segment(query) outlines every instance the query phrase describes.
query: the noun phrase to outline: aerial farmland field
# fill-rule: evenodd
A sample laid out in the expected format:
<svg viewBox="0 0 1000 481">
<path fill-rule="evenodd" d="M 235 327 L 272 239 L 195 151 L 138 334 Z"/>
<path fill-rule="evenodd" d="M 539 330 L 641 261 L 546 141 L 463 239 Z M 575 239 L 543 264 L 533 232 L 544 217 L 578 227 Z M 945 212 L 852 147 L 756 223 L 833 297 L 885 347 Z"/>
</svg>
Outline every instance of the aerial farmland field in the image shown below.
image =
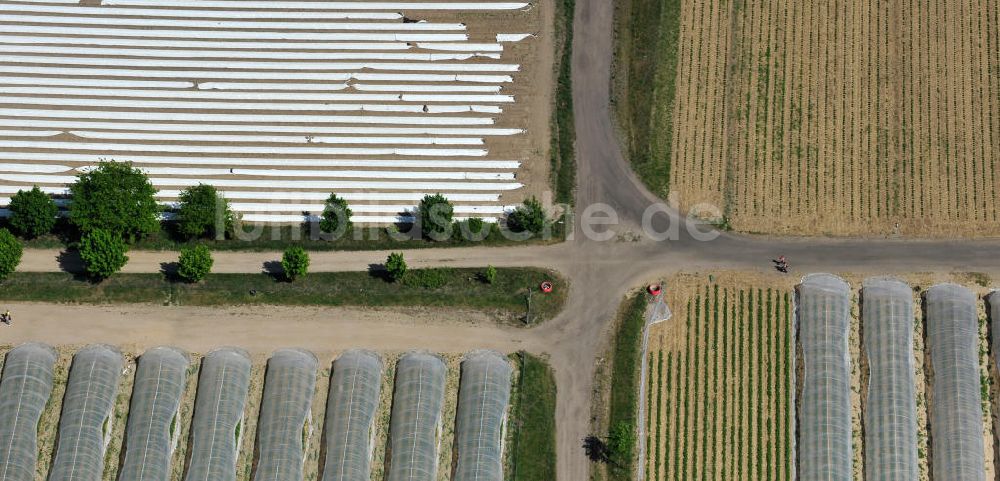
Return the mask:
<svg viewBox="0 0 1000 481">
<path fill-rule="evenodd" d="M 1000 180 L 996 175 L 1000 138 L 1000 5 L 995 0 L 917 1 L 730 2 L 707 0 L 688 2 L 634 0 L 619 9 L 619 82 L 615 90 L 619 116 L 635 169 L 654 192 L 697 214 L 722 215 L 734 230 L 769 234 L 844 235 L 984 236 L 1000 234 Z"/>
<path fill-rule="evenodd" d="M 507 356 L 494 351 L 447 354 L 354 350 L 318 356 L 301 349 L 279 349 L 269 356 L 225 347 L 200 356 L 169 347 L 157 347 L 138 353 L 103 345 L 50 347 L 32 342 L 17 347 L 0 346 L 0 367 L 8 365 L 0 398 L 26 413 L 12 419 L 14 426 L 0 432 L 18 462 L 6 464 L 13 479 L 64 479 L 61 470 L 85 470 L 95 480 L 136 479 L 147 476 L 175 480 L 222 479 L 379 480 L 410 479 L 406 473 L 420 472 L 424 478 L 442 481 L 472 479 L 487 475 L 502 480 L 504 472 L 537 456 L 519 456 L 520 436 L 534 449 L 549 453 L 555 443 L 522 433 L 524 409 L 536 409 L 532 421 L 551 419 L 554 399 L 526 399 L 522 408 L 522 389 L 534 390 L 545 385 L 520 379 L 525 367 L 551 373 L 543 360 L 524 354 Z M 512 479 L 532 479 L 530 471 Z M 37 436 L 32 432 L 33 422 L 39 423 Z"/>
<path fill-rule="evenodd" d="M 712 479 L 789 479 L 832 467 L 857 479 L 879 479 L 891 472 L 906 472 L 912 479 L 931 480 L 932 456 L 967 458 L 990 480 L 994 471 L 996 379 L 987 324 L 996 320 L 990 317 L 990 279 L 978 274 L 910 274 L 893 279 L 870 274 L 820 275 L 794 279 L 740 272 L 678 274 L 667 282 L 665 299 L 672 311 L 671 319 L 651 327 L 647 368 L 650 373 L 644 403 L 646 414 L 644 459 L 646 480 Z M 942 307 L 949 309 L 963 304 L 968 320 L 969 348 L 956 351 L 967 357 L 968 405 L 970 430 L 983 442 L 975 450 L 959 449 L 935 455 L 934 434 L 942 438 L 942 445 L 951 442 L 949 414 L 961 410 L 943 399 L 936 412 L 934 396 L 948 393 L 953 376 L 948 373 L 948 356 L 931 359 L 936 337 L 945 332 L 948 345 L 958 326 L 931 332 Z M 826 299 L 817 304 L 803 285 L 828 280 L 842 285 L 842 324 L 816 324 L 815 315 L 828 316 L 836 310 Z M 934 305 L 942 293 L 961 292 L 967 300 L 948 299 L 945 304 Z M 826 451 L 828 439 L 840 439 L 841 453 Z M 838 385 L 825 382 L 838 372 L 842 375 Z M 830 371 L 830 360 L 845 360 L 844 364 Z M 839 434 L 829 434 L 829 426 L 840 425 Z M 825 451 L 825 465 L 813 455 Z M 819 427 L 818 437 L 802 438 Z M 809 408 L 820 400 L 821 412 Z"/>
<path fill-rule="evenodd" d="M 550 2 L 298 2 L 292 3 L 117 0 L 91 4 L 56 0 L 51 2 L 0 2 L 0 206 L 16 191 L 36 183 L 47 193 L 61 195 L 77 174 L 104 160 L 130 161 L 148 173 L 162 203 L 174 203 L 180 190 L 200 182 L 218 187 L 247 222 L 299 223 L 305 213 L 318 213 L 331 191 L 348 200 L 360 223 L 384 223 L 401 221 L 425 194 L 442 193 L 455 203 L 456 216 L 495 219 L 525 198 L 548 189 L 553 7 Z"/>
</svg>

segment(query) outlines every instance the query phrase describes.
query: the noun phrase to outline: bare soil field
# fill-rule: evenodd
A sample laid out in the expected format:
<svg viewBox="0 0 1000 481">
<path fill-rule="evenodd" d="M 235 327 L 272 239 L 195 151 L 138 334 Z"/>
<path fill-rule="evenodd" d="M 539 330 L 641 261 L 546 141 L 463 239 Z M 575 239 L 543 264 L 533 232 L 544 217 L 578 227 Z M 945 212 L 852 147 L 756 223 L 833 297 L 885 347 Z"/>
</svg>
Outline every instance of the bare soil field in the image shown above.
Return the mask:
<svg viewBox="0 0 1000 481">
<path fill-rule="evenodd" d="M 303 4 L 270 14 L 261 5 L 193 8 L 184 1 L 145 7 L 144 2 L 108 2 L 89 5 L 32 5 L 0 1 L 5 31 L 0 40 L 0 203 L 21 188 L 35 184 L 58 196 L 74 174 L 103 160 L 131 161 L 149 173 L 163 203 L 175 202 L 179 189 L 198 183 L 216 184 L 248 222 L 300 223 L 305 212 L 318 213 L 326 196 L 334 191 L 349 201 L 359 223 L 388 223 L 402 220 L 423 195 L 441 192 L 453 199 L 458 217 L 497 218 L 506 208 L 549 191 L 549 139 L 552 108 L 555 6 L 550 2 L 479 2 L 493 7 L 467 8 L 477 2 L 414 2 L 356 5 L 339 11 Z"/>
<path fill-rule="evenodd" d="M 671 320 L 651 327 L 648 367 L 650 373 L 647 399 L 640 400 L 647 408 L 647 429 L 646 470 L 648 480 L 713 479 L 792 479 L 792 390 L 794 381 L 791 366 L 795 277 L 740 272 L 680 273 L 666 282 L 666 300 L 673 313 Z M 971 288 L 981 299 L 993 286 L 991 278 L 977 273 L 932 274 L 917 273 L 901 276 L 913 289 L 915 317 L 913 347 L 918 428 L 917 451 L 921 481 L 930 479 L 928 462 L 930 436 L 927 398 L 931 387 L 925 373 L 924 321 L 921 302 L 922 291 L 938 283 L 953 282 Z M 863 280 L 873 274 L 839 273 L 853 288 L 849 345 L 854 458 L 853 467 L 855 479 L 864 479 L 863 411 L 867 380 L 860 336 L 859 290 Z M 995 419 L 996 375 L 991 370 L 987 315 L 983 301 L 979 301 L 980 344 L 985 470 L 988 479 L 995 477 Z"/>
<path fill-rule="evenodd" d="M 619 109 L 627 135 L 649 122 L 651 158 L 636 166 L 650 187 L 686 211 L 710 217 L 723 216 L 733 230 L 772 234 L 952 237 L 1000 235 L 1000 203 L 996 202 L 1000 183 L 995 173 L 1000 145 L 1000 6 L 996 0 L 956 0 L 932 3 L 904 0 L 885 2 L 846 0 L 805 3 L 779 0 L 760 2 L 663 2 L 681 19 L 675 45 L 668 42 L 672 28 L 666 14 L 651 35 L 666 37 L 654 53 L 665 65 L 656 66 L 652 113 L 641 115 Z M 647 1 L 632 0 L 633 9 L 649 9 Z M 650 39 L 621 37 L 620 41 L 639 43 Z M 628 83 L 628 89 L 649 89 Z M 618 97 L 626 95 L 620 83 Z"/>
</svg>

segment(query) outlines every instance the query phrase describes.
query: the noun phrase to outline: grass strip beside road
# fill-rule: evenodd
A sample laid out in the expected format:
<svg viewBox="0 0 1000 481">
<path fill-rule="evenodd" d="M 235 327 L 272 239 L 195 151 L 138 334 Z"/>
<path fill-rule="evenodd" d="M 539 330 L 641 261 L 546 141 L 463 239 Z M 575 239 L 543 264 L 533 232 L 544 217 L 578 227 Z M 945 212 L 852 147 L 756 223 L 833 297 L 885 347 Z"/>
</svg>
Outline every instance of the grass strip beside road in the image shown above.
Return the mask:
<svg viewBox="0 0 1000 481">
<path fill-rule="evenodd" d="M 553 371 L 545 360 L 528 353 L 522 352 L 516 355 L 512 355 L 520 369 L 520 376 L 512 400 L 508 440 L 512 454 L 505 478 L 509 481 L 550 481 L 556 479 L 556 438 L 555 433 L 556 385 Z"/>
<path fill-rule="evenodd" d="M 645 294 L 640 292 L 630 297 L 624 302 L 617 321 L 612 347 L 611 364 L 610 393 L 607 416 L 609 428 L 626 422 L 634 428 L 637 422 L 640 373 L 642 331 L 645 323 L 645 313 L 648 302 Z M 616 459 L 616 464 L 607 464 L 607 479 L 613 481 L 631 481 L 635 470 L 635 451 L 626 463 Z"/>
<path fill-rule="evenodd" d="M 630 161 L 637 174 L 653 193 L 664 198 L 669 194 L 671 169 L 676 71 L 681 12 L 681 2 L 677 0 L 622 0 L 616 4 L 615 21 L 616 51 L 614 83 L 616 117 L 624 139 Z"/>
<path fill-rule="evenodd" d="M 551 146 L 551 171 L 550 176 L 555 197 L 555 202 L 572 205 L 574 200 L 575 178 L 575 127 L 572 88 L 572 53 L 575 0 L 557 0 L 556 25 L 556 54 L 557 62 L 554 111 L 551 126 L 552 133 Z"/>
<path fill-rule="evenodd" d="M 410 269 L 404 282 L 395 283 L 387 281 L 381 272 L 346 272 L 312 273 L 293 282 L 278 281 L 269 274 L 210 274 L 202 283 L 192 284 L 176 281 L 163 274 L 118 274 L 100 283 L 93 283 L 68 273 L 16 273 L 0 284 L 0 299 L 10 301 L 95 304 L 136 303 L 212 306 L 235 305 L 354 306 L 379 307 L 445 307 L 469 309 L 485 312 L 500 320 L 516 324 L 522 323 L 527 311 L 527 294 L 531 289 L 531 321 L 535 324 L 554 317 L 562 308 L 567 297 L 568 285 L 558 274 L 548 270 L 528 268 L 497 268 L 497 279 L 492 285 L 480 279 L 483 269 L 468 268 Z M 542 295 L 537 288 L 546 279 L 557 285 L 552 293 Z"/>
</svg>

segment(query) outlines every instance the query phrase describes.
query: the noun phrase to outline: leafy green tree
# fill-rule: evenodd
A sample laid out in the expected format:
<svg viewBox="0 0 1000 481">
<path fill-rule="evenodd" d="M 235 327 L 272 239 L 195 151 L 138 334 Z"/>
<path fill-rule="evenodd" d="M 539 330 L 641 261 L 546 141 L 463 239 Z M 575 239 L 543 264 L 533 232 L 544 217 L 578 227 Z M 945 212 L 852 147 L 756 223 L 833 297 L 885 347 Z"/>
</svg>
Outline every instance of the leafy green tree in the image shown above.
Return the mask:
<svg viewBox="0 0 1000 481">
<path fill-rule="evenodd" d="M 185 247 L 181 249 L 178 261 L 178 275 L 183 279 L 191 283 L 199 282 L 205 278 L 210 272 L 214 262 L 210 250 L 207 246 L 199 244 L 194 246 Z"/>
<path fill-rule="evenodd" d="M 6 229 L 0 229 L 0 280 L 6 279 L 11 274 L 15 271 L 21 260 L 23 252 L 22 244 Z"/>
<path fill-rule="evenodd" d="M 128 244 L 119 236 L 102 229 L 94 229 L 84 234 L 79 243 L 79 250 L 80 256 L 84 263 L 87 273 L 96 280 L 102 280 L 120 271 L 128 261 Z"/>
<path fill-rule="evenodd" d="M 320 223 L 320 228 L 323 232 L 330 233 L 339 233 L 346 232 L 352 225 L 351 218 L 353 214 L 352 210 L 348 206 L 347 201 L 339 197 L 335 193 L 331 193 L 325 204 Z"/>
<path fill-rule="evenodd" d="M 108 162 L 101 162 L 97 168 L 80 175 L 75 183 L 69 187 L 72 198 L 69 209 L 70 220 L 84 235 L 100 229 L 118 235 L 121 239 L 132 242 L 157 231 L 159 227 L 158 216 L 160 209 L 154 198 L 156 191 L 145 174 L 130 163 Z"/>
<path fill-rule="evenodd" d="M 179 207 L 176 218 L 179 232 L 188 239 L 205 237 L 212 238 L 222 238 L 233 231 L 234 216 L 226 199 L 220 195 L 214 186 L 203 184 L 187 188 L 179 194 Z"/>
<path fill-rule="evenodd" d="M 20 190 L 12 196 L 9 205 L 11 216 L 9 222 L 12 228 L 23 237 L 32 238 L 51 232 L 56 223 L 58 212 L 58 207 L 52 198 L 40 190 L 37 185 L 30 190 Z"/>
<path fill-rule="evenodd" d="M 301 247 L 295 246 L 287 248 L 283 255 L 281 263 L 286 278 L 290 281 L 292 281 L 307 274 L 310 261 L 308 253 Z"/>
<path fill-rule="evenodd" d="M 636 443 L 636 437 L 635 430 L 631 422 L 620 422 L 612 428 L 609 436 L 607 445 L 609 449 L 611 459 L 626 465 L 632 460 Z"/>
<path fill-rule="evenodd" d="M 471 217 L 463 221 L 456 223 L 457 229 L 455 233 L 458 240 L 464 240 L 477 242 L 486 239 L 490 234 L 495 224 L 487 224 L 481 217 Z"/>
<path fill-rule="evenodd" d="M 497 270 L 493 265 L 488 265 L 483 274 L 483 279 L 486 283 L 490 284 L 494 284 L 497 278 Z"/>
<path fill-rule="evenodd" d="M 534 234 L 540 234 L 544 228 L 547 221 L 545 212 L 541 204 L 534 196 L 525 201 L 523 205 L 518 207 L 508 215 L 507 222 L 511 230 L 515 232 L 530 232 Z"/>
<path fill-rule="evenodd" d="M 423 236 L 435 240 L 443 240 L 449 238 L 454 216 L 454 207 L 448 199 L 439 193 L 432 195 L 426 195 L 421 201 L 418 207 L 419 225 Z"/>
<path fill-rule="evenodd" d="M 385 264 L 390 280 L 397 282 L 403 279 L 408 269 L 406 262 L 401 252 L 392 252 L 388 257 Z"/>
</svg>

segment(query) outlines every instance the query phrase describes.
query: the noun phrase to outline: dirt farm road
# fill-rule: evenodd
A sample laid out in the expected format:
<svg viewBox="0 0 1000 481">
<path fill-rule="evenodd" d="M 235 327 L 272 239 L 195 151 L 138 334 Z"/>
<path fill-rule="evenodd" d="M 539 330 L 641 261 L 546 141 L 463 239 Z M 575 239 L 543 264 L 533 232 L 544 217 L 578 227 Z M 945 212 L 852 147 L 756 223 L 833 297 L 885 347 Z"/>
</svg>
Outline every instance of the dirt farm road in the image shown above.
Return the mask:
<svg viewBox="0 0 1000 481">
<path fill-rule="evenodd" d="M 296 345 L 324 353 L 350 346 L 383 349 L 427 348 L 454 352 L 475 347 L 489 347 L 506 350 L 524 349 L 549 355 L 557 376 L 558 480 L 585 481 L 590 473 L 580 442 L 590 432 L 594 369 L 608 340 L 608 325 L 627 290 L 681 270 L 737 269 L 768 270 L 770 258 L 783 254 L 789 258 L 796 276 L 806 272 L 839 271 L 882 273 L 925 271 L 977 271 L 1000 275 L 1000 241 L 953 241 L 786 239 L 745 237 L 723 234 L 710 241 L 699 241 L 683 227 L 679 238 L 661 243 L 653 240 L 597 242 L 588 238 L 577 228 L 573 239 L 559 245 L 516 248 L 422 249 L 405 252 L 410 266 L 539 266 L 560 270 L 572 283 L 566 310 L 558 318 L 528 330 L 502 328 L 475 321 L 475 314 L 395 310 L 238 307 L 217 309 L 150 306 L 58 306 L 31 304 L 13 306 L 20 317 L 33 319 L 34 327 L 22 322 L 2 331 L 1 342 L 36 340 L 57 343 L 105 342 L 141 347 L 169 342 L 195 351 L 228 344 L 266 352 L 278 346 Z M 578 220 L 587 207 L 599 203 L 610 205 L 619 216 L 619 224 L 610 228 L 617 233 L 638 232 L 644 211 L 659 201 L 640 185 L 622 156 L 614 134 L 609 102 L 612 49 L 612 2 L 605 0 L 577 0 L 573 65 L 578 161 Z M 386 252 L 319 252 L 311 254 L 311 271 L 363 270 L 386 259 Z M 279 253 L 218 253 L 214 268 L 215 272 L 260 272 L 265 262 L 279 259 Z M 132 252 L 126 272 L 156 272 L 176 254 L 155 252 Z M 21 269 L 29 271 L 60 270 L 57 251 L 26 250 Z M 669 210 L 653 218 L 653 229 L 664 232 L 667 225 L 688 225 L 677 213 Z M 275 320 L 281 320 L 280 329 L 273 328 Z"/>
</svg>

